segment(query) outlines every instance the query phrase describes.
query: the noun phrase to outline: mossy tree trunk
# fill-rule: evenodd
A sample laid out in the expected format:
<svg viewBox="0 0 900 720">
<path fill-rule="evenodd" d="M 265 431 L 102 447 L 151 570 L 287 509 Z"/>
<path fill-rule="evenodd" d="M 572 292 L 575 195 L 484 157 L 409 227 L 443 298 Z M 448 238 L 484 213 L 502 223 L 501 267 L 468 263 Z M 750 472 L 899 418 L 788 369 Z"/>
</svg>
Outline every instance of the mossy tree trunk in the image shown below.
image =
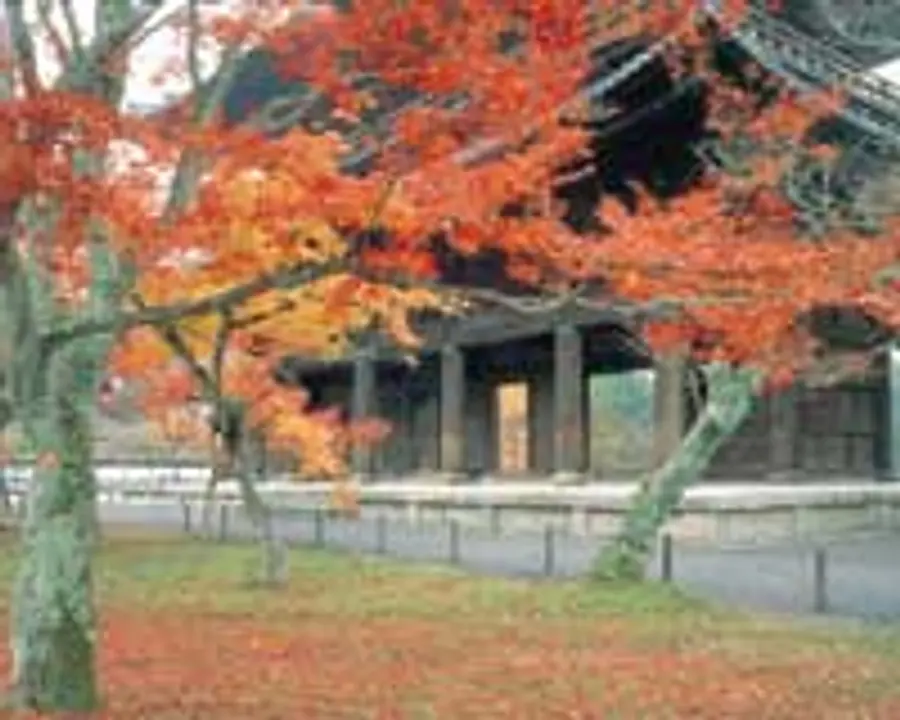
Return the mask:
<svg viewBox="0 0 900 720">
<path fill-rule="evenodd" d="M 41 252 L 20 254 L 10 239 L 11 219 L 26 230 L 30 249 L 52 249 L 58 204 L 25 196 L 0 212 L 0 341 L 0 371 L 5 371 L 0 396 L 13 399 L 12 409 L 32 450 L 42 459 L 29 492 L 27 519 L 23 531 L 23 554 L 14 594 L 11 633 L 15 698 L 19 705 L 45 711 L 93 710 L 97 702 L 94 663 L 95 626 L 91 563 L 97 528 L 89 416 L 98 383 L 113 338 L 94 334 L 66 340 L 66 347 L 49 347 L 43 342 L 51 325 L 76 311 L 56 304 L 53 282 L 37 260 Z M 126 59 L 128 40 L 148 27 L 159 3 L 136 3 L 123 0 L 97 0 L 91 36 L 64 64 L 56 85 L 115 108 L 122 107 L 128 63 L 108 63 L 109 57 L 121 51 Z M 90 272 L 87 314 L 101 317 L 117 311 L 124 293 L 134 287 L 134 269 L 117 257 L 105 234 L 104 223 L 98 218 L 84 229 Z M 25 2 L 7 2 L 5 16 L 10 62 L 0 69 L 0 101 L 13 99 L 16 73 L 34 72 L 34 30 L 25 16 Z M 196 189 L 199 174 L 188 150 L 179 163 L 171 186 L 164 216 L 178 212 Z M 221 66 L 217 81 L 199 107 L 198 121 L 202 126 L 215 118 L 233 74 L 229 70 L 241 57 L 237 54 Z M 73 153 L 73 169 L 77 175 L 100 177 L 108 167 L 106 151 L 92 146 Z M 11 405 L 0 402 L 0 418 Z"/>
<path fill-rule="evenodd" d="M 14 402 L 15 421 L 20 425 L 25 448 L 36 460 L 25 503 L 20 564 L 13 593 L 10 638 L 13 659 L 12 698 L 13 705 L 45 712 L 92 710 L 97 704 L 95 665 L 95 612 L 93 602 L 92 560 L 97 531 L 90 412 L 112 337 L 88 336 L 60 344 L 49 340 L 45 330 L 64 317 L 64 311 L 55 303 L 50 279 L 29 255 L 20 256 L 8 243 L 3 254 L 4 273 L 0 291 L 0 338 L 10 350 L 5 359 L 5 392 Z M 116 298 L 105 253 L 94 251 L 91 264 L 95 273 L 91 296 L 96 308 Z M 21 212 L 25 227 L 32 231 L 53 223 L 27 204 Z"/>
<path fill-rule="evenodd" d="M 0 342 L 3 346 L 3 396 L 10 402 L 19 425 L 28 450 L 39 459 L 29 486 L 21 542 L 21 557 L 12 600 L 10 647 L 13 660 L 11 705 L 42 711 L 80 711 L 93 709 L 97 702 L 94 656 L 95 616 L 92 594 L 92 555 L 96 529 L 90 434 L 84 403 L 85 367 L 78 357 L 103 350 L 93 344 L 52 349 L 42 342 L 40 332 L 49 314 L 46 289 L 17 253 L 7 232 L 3 234 L 0 248 Z"/>
<path fill-rule="evenodd" d="M 40 711 L 87 711 L 97 706 L 97 689 L 95 673 L 95 620 L 92 561 L 97 529 L 91 440 L 86 409 L 79 401 L 80 393 L 73 364 L 66 355 L 51 361 L 43 411 L 25 419 L 26 438 L 39 459 L 28 497 L 28 506 L 22 539 L 22 557 L 14 590 L 11 635 L 14 697 L 17 705 Z"/>
<path fill-rule="evenodd" d="M 685 491 L 703 475 L 718 450 L 734 434 L 751 411 L 762 386 L 762 375 L 751 369 L 723 369 L 713 375 L 710 381 L 707 402 L 680 445 L 661 467 L 644 480 L 624 519 L 622 528 L 610 545 L 602 550 L 594 564 L 593 575 L 598 580 L 639 580 L 643 578 L 660 532 L 682 501 Z"/>
</svg>

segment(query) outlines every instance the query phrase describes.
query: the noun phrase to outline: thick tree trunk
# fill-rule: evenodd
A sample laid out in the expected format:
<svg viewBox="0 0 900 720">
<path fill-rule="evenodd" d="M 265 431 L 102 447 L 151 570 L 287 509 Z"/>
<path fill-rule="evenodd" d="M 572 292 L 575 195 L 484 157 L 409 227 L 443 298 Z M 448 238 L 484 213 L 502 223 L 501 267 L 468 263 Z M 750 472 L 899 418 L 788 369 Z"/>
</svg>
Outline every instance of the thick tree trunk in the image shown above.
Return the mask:
<svg viewBox="0 0 900 720">
<path fill-rule="evenodd" d="M 23 535 L 23 553 L 14 593 L 11 636 L 15 704 L 41 711 L 83 711 L 95 708 L 98 701 L 95 672 L 95 610 L 93 600 L 92 559 L 96 536 L 95 484 L 92 469 L 92 449 L 87 415 L 77 402 L 73 373 L 62 361 L 53 365 L 47 411 L 27 423 L 28 437 L 39 459 L 28 499 L 28 508 Z"/>
<path fill-rule="evenodd" d="M 610 546 L 603 549 L 594 565 L 593 574 L 597 580 L 638 580 L 643 578 L 659 533 L 681 502 L 686 489 L 700 478 L 721 446 L 734 434 L 751 411 L 762 384 L 760 374 L 751 370 L 742 369 L 722 372 L 711 381 L 707 403 L 679 447 L 660 468 L 644 481 L 625 517 L 622 528 Z"/>
</svg>

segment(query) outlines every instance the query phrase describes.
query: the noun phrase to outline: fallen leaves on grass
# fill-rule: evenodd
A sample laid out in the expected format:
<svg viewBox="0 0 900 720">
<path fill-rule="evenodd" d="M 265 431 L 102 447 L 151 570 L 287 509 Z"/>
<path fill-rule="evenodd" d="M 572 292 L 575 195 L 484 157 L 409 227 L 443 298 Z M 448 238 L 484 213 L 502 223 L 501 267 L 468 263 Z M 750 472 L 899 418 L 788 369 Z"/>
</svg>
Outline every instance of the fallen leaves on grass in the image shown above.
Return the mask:
<svg viewBox="0 0 900 720">
<path fill-rule="evenodd" d="M 181 611 L 152 612 L 108 610 L 99 642 L 106 708 L 95 717 L 113 720 L 207 718 L 218 720 L 314 720 L 318 718 L 535 718 L 661 718 L 782 720 L 900 717 L 900 703 L 886 704 L 865 690 L 866 665 L 841 658 L 798 656 L 741 662 L 728 654 L 696 647 L 680 649 L 633 642 L 624 626 L 607 626 L 602 620 L 583 626 L 576 640 L 562 623 L 516 623 L 427 618 L 416 619 L 355 617 L 336 624 L 314 617 L 255 617 L 251 615 L 202 615 Z"/>
<path fill-rule="evenodd" d="M 540 583 L 469 577 L 444 569 L 406 565 L 306 550 L 293 553 L 291 583 L 279 592 L 251 590 L 243 581 L 246 564 L 257 555 L 253 547 L 152 540 L 119 541 L 104 547 L 99 578 L 102 622 L 98 640 L 104 709 L 93 717 L 108 720 L 332 720 L 577 720 L 851 720 L 900 718 L 900 674 L 895 655 L 881 654 L 836 628 L 813 632 L 791 623 L 748 619 L 708 609 L 661 587 L 593 587 L 575 583 Z M 10 582 L 12 553 L 0 557 L 0 587 Z M 8 674 L 9 656 L 0 649 L 0 673 Z"/>
</svg>

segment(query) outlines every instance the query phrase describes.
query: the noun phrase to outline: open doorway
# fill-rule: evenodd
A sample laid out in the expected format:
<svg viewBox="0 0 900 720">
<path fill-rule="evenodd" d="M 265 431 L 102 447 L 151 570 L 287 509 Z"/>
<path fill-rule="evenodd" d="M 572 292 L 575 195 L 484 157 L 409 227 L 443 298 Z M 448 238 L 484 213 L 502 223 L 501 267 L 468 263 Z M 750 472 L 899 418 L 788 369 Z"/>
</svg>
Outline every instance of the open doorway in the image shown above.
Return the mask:
<svg viewBox="0 0 900 720">
<path fill-rule="evenodd" d="M 630 477 L 650 469 L 654 455 L 654 408 L 655 374 L 652 369 L 639 369 L 633 371 L 613 373 L 594 373 L 589 376 L 588 387 L 588 449 L 590 470 L 596 475 L 612 479 Z"/>
<path fill-rule="evenodd" d="M 495 394 L 497 431 L 496 435 L 497 469 L 501 474 L 518 474 L 527 472 L 530 468 L 531 450 L 529 387 L 528 382 L 505 382 L 495 387 Z"/>
</svg>

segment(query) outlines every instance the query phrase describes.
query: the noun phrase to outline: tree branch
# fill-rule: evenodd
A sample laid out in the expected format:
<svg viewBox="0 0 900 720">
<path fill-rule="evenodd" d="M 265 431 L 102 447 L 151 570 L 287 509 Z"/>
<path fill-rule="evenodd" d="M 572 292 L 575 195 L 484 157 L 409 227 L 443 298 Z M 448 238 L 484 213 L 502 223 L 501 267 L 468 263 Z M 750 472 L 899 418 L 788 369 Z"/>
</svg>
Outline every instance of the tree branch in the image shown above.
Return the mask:
<svg viewBox="0 0 900 720">
<path fill-rule="evenodd" d="M 200 31 L 199 0 L 188 0 L 187 20 L 188 24 L 187 65 L 193 93 L 195 94 L 199 92 L 202 86 L 202 79 L 200 69 L 199 53 Z"/>
<path fill-rule="evenodd" d="M 156 328 L 156 330 L 173 351 L 184 361 L 203 387 L 205 393 L 211 396 L 215 395 L 217 386 L 211 374 L 206 367 L 195 358 L 182 334 L 173 321 Z M 150 309 L 138 293 L 133 293 L 131 297 L 132 301 L 139 310 L 146 311 Z"/>
<path fill-rule="evenodd" d="M 212 371 L 213 381 L 215 385 L 221 392 L 223 377 L 225 356 L 227 350 L 228 342 L 233 326 L 233 317 L 231 308 L 227 308 L 220 313 L 220 321 L 215 333 L 213 349 L 212 364 Z"/>
<path fill-rule="evenodd" d="M 203 159 L 198 153 L 187 149 L 181 155 L 177 163 L 175 173 L 169 188 L 169 194 L 162 215 L 162 222 L 168 222 L 190 203 L 202 175 Z M 241 55 L 238 48 L 234 46 L 225 51 L 220 65 L 211 82 L 208 94 L 202 98 L 197 95 L 194 107 L 194 118 L 198 127 L 207 124 L 215 117 L 235 79 Z"/>
<path fill-rule="evenodd" d="M 35 95 L 40 89 L 40 82 L 36 54 L 31 34 L 24 16 L 23 0 L 6 0 L 6 14 L 8 19 L 11 44 L 22 78 L 27 95 Z"/>
<path fill-rule="evenodd" d="M 73 5 L 71 0 L 60 0 L 61 9 L 68 34 L 69 34 L 72 54 L 77 58 L 83 58 L 85 48 L 82 34 L 78 24 Z"/>
<path fill-rule="evenodd" d="M 131 311 L 114 312 L 105 317 L 95 317 L 76 320 L 63 327 L 50 330 L 42 336 L 42 342 L 48 350 L 86 335 L 117 333 L 143 325 L 159 326 L 190 317 L 196 317 L 221 312 L 240 305 L 264 293 L 278 289 L 291 289 L 326 277 L 344 272 L 346 268 L 343 259 L 334 262 L 313 266 L 305 265 L 277 272 L 260 275 L 245 283 L 233 286 L 200 298 L 170 305 L 148 306 Z"/>
<path fill-rule="evenodd" d="M 51 16 L 51 5 L 50 0 L 37 0 L 37 12 L 42 27 L 47 34 L 49 42 L 57 56 L 57 59 L 63 67 L 68 64 L 70 56 L 72 52 L 64 40 L 62 34 Z"/>
</svg>

